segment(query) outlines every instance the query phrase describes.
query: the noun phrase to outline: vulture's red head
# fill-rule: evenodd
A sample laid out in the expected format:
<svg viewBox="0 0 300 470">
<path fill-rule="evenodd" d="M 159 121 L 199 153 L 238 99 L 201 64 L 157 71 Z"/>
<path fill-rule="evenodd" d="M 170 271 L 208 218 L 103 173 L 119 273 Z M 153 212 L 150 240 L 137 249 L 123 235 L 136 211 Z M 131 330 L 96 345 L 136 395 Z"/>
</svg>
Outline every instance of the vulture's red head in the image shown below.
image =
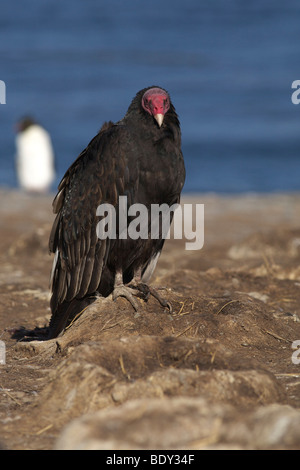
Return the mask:
<svg viewBox="0 0 300 470">
<path fill-rule="evenodd" d="M 142 98 L 142 106 L 144 110 L 154 117 L 160 127 L 162 125 L 165 113 L 169 110 L 170 106 L 170 99 L 168 93 L 161 88 L 155 87 L 156 88 L 151 88 L 147 90 L 144 94 Z"/>
</svg>

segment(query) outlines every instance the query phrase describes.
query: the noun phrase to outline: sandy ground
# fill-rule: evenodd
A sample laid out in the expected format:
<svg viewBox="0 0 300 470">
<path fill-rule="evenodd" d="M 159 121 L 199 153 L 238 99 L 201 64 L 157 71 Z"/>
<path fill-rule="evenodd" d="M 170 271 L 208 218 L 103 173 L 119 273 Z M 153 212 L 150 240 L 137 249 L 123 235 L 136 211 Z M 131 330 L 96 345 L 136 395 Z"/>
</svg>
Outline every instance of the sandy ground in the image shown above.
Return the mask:
<svg viewBox="0 0 300 470">
<path fill-rule="evenodd" d="M 100 449 L 219 449 L 300 448 L 300 365 L 291 357 L 297 358 L 297 350 L 293 350 L 293 342 L 300 339 L 300 194 L 254 195 L 220 197 L 212 194 L 184 197 L 182 203 L 202 203 L 205 208 L 205 246 L 199 251 L 185 251 L 185 240 L 168 240 L 152 280 L 153 285 L 160 288 L 173 307 L 173 314 L 167 313 L 152 299 L 142 304 L 140 314 L 136 316 L 125 299 L 100 299 L 82 314 L 59 339 L 48 341 L 40 341 L 50 318 L 48 286 L 52 260 L 47 247 L 50 228 L 54 217 L 51 208 L 52 196 L 30 196 L 17 191 L 0 190 L 0 225 L 0 339 L 6 346 L 6 363 L 0 366 L 0 445 L 7 449 L 95 448 Z"/>
</svg>

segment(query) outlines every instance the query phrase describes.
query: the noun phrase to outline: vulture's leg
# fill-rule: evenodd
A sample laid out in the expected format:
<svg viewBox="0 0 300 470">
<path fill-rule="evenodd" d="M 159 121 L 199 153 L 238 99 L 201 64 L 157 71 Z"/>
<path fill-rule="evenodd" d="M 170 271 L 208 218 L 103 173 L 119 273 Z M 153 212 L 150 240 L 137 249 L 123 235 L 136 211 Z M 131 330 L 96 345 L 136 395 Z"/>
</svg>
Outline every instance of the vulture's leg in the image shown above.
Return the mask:
<svg viewBox="0 0 300 470">
<path fill-rule="evenodd" d="M 167 300 L 163 298 L 158 294 L 157 290 L 145 283 L 141 279 L 141 268 L 135 274 L 131 282 L 127 285 L 123 285 L 123 278 L 122 271 L 117 271 L 115 278 L 114 289 L 112 295 L 114 301 L 119 297 L 123 297 L 127 299 L 131 304 L 136 311 L 138 311 L 139 305 L 134 297 L 138 297 L 144 299 L 142 300 L 147 301 L 150 295 L 157 299 L 162 306 L 169 309 L 170 314 L 172 311 L 172 306 Z"/>
<path fill-rule="evenodd" d="M 129 283 L 129 287 L 136 289 L 142 293 L 144 300 L 148 299 L 149 295 L 152 295 L 163 307 L 168 308 L 170 313 L 172 313 L 172 306 L 167 300 L 160 296 L 156 289 L 155 289 L 144 282 L 142 280 L 142 272 L 140 268 L 135 274 L 133 280 Z"/>
<path fill-rule="evenodd" d="M 131 304 L 136 312 L 137 310 L 138 312 L 138 304 L 134 297 L 135 296 L 137 296 L 137 292 L 129 286 L 125 286 L 123 283 L 123 276 L 122 271 L 118 271 L 115 276 L 114 289 L 112 295 L 113 300 L 115 300 L 119 297 L 123 297 L 127 299 Z"/>
</svg>

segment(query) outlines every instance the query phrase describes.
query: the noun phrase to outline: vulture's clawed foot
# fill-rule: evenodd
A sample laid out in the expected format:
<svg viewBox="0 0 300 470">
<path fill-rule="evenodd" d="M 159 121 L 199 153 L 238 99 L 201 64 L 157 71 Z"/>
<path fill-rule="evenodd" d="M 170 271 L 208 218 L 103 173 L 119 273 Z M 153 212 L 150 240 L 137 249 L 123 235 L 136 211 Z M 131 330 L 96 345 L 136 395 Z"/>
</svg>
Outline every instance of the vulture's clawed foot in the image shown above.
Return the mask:
<svg viewBox="0 0 300 470">
<path fill-rule="evenodd" d="M 138 311 L 138 303 L 134 297 L 137 297 L 145 301 L 149 299 L 150 295 L 154 297 L 163 307 L 168 309 L 169 313 L 172 313 L 172 308 L 171 304 L 158 293 L 156 289 L 142 282 L 138 282 L 132 281 L 129 285 L 125 286 L 125 285 L 115 287 L 113 294 L 113 300 L 115 300 L 119 297 L 125 297 L 131 304 L 136 311 Z"/>
<path fill-rule="evenodd" d="M 166 300 L 165 298 L 161 297 L 157 290 L 152 287 L 148 286 L 150 293 L 154 298 L 158 300 L 161 305 L 169 310 L 169 313 L 173 313 L 171 312 L 173 311 L 171 303 Z"/>
<path fill-rule="evenodd" d="M 144 283 L 140 282 L 137 282 L 133 280 L 128 286 L 132 289 L 134 289 L 136 293 L 135 295 L 140 298 L 141 298 L 145 301 L 147 301 L 149 299 L 150 293 L 150 289 L 148 285 Z"/>
<path fill-rule="evenodd" d="M 137 295 L 135 290 L 129 287 L 124 285 L 121 285 L 114 288 L 112 295 L 113 300 L 115 301 L 118 297 L 122 297 L 127 299 L 130 303 L 136 312 L 138 311 L 139 307 L 137 302 L 135 298 Z"/>
<path fill-rule="evenodd" d="M 160 296 L 156 289 L 142 282 L 137 282 L 134 280 L 128 285 L 131 287 L 135 289 L 141 294 L 137 295 L 143 299 L 143 300 L 147 301 L 150 295 L 152 295 L 163 307 L 168 309 L 170 314 L 171 312 L 172 314 L 172 307 L 170 303 L 167 300 Z"/>
</svg>

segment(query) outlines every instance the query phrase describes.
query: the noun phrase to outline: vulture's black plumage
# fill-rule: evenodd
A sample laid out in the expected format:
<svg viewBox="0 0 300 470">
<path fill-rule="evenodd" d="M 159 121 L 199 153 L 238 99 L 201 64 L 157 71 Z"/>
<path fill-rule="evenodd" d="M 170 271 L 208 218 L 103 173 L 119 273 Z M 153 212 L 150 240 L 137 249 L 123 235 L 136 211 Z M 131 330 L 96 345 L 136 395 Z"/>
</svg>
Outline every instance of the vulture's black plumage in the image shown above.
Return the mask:
<svg viewBox="0 0 300 470">
<path fill-rule="evenodd" d="M 52 313 L 49 338 L 56 337 L 81 310 L 95 299 L 96 295 L 107 296 L 112 293 L 114 299 L 124 295 L 137 308 L 133 295 L 142 295 L 153 294 L 164 304 L 154 291 L 144 283 L 152 273 L 164 243 L 164 238 L 151 239 L 150 234 L 147 239 L 99 239 L 96 230 L 99 218 L 96 214 L 99 204 L 110 203 L 118 210 L 119 196 L 127 196 L 128 206 L 138 202 L 150 209 L 151 204 L 161 204 L 166 203 L 170 206 L 179 201 L 185 178 L 185 170 L 181 147 L 181 137 L 179 121 L 173 105 L 167 92 L 160 87 L 150 87 L 139 91 L 133 100 L 124 118 L 115 124 L 111 122 L 105 123 L 101 129 L 67 171 L 58 188 L 58 192 L 53 202 L 53 211 L 57 214 L 51 232 L 49 244 L 50 249 L 55 255 L 51 276 L 52 295 L 50 304 Z"/>
</svg>

